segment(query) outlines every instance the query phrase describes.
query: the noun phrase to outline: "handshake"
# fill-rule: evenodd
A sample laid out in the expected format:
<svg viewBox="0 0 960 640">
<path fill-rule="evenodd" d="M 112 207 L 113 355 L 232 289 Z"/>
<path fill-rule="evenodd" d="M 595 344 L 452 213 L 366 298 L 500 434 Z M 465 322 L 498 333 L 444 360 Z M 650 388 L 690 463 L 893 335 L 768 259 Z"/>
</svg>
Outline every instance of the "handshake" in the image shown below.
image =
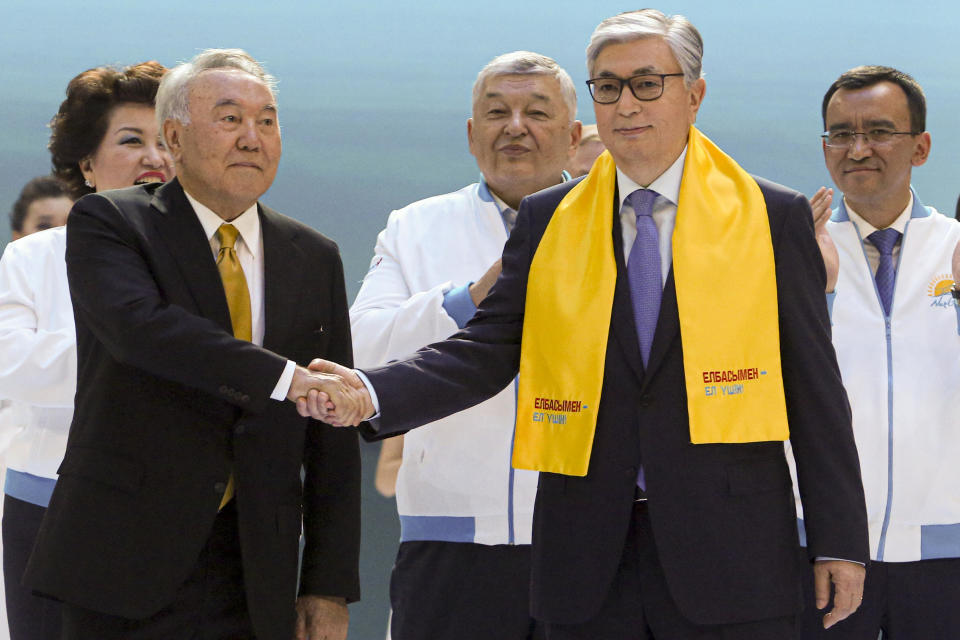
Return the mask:
<svg viewBox="0 0 960 640">
<path fill-rule="evenodd" d="M 347 426 L 355 426 L 374 415 L 375 411 L 372 400 L 364 384 L 354 371 L 330 361 L 315 358 L 307 368 L 297 365 L 287 398 L 296 404 L 298 413 L 304 417 L 310 417 L 338 427 Z"/>
</svg>

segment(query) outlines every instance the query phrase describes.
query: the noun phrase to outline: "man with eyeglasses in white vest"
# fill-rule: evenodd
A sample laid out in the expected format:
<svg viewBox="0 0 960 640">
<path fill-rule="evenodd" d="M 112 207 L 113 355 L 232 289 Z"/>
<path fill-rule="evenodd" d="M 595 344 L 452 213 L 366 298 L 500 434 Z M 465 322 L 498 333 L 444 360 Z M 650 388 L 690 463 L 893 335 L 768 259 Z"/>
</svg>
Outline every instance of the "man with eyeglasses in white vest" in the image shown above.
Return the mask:
<svg viewBox="0 0 960 640">
<path fill-rule="evenodd" d="M 925 128 L 926 105 L 923 90 L 911 76 L 890 67 L 860 66 L 843 73 L 829 88 L 822 102 L 824 159 L 833 180 L 843 194 L 832 211 L 833 189 L 821 188 L 811 200 L 818 240 L 827 272 L 826 290 L 833 328 L 833 342 L 849 398 L 867 505 L 871 560 L 867 569 L 862 606 L 828 633 L 820 623 L 823 613 L 809 600 L 803 619 L 804 639 L 875 640 L 882 629 L 884 639 L 960 637 L 960 471 L 960 435 L 956 409 L 960 399 L 960 312 L 956 282 L 960 277 L 960 224 L 923 204 L 911 185 L 911 171 L 927 162 L 932 138 Z"/>
</svg>

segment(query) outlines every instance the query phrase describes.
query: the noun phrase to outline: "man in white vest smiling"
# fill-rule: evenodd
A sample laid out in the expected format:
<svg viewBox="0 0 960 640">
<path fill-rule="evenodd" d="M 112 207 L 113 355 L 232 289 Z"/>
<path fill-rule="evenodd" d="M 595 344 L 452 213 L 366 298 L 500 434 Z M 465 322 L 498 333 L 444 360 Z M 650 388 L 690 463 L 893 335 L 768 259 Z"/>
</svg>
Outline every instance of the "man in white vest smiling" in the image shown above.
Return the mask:
<svg viewBox="0 0 960 640">
<path fill-rule="evenodd" d="M 911 186 L 911 170 L 927 162 L 932 140 L 925 128 L 925 99 L 922 88 L 911 76 L 889 67 L 863 66 L 846 71 L 831 86 L 823 99 L 823 151 L 830 174 L 843 195 L 831 214 L 832 189 L 821 188 L 811 200 L 819 243 L 827 272 L 827 293 L 833 327 L 833 341 L 851 405 L 868 511 L 871 561 L 867 571 L 863 602 L 858 611 L 825 635 L 819 620 L 822 614 L 809 602 L 804 620 L 804 638 L 874 640 L 882 629 L 884 638 L 960 638 L 960 474 L 960 436 L 956 411 L 960 398 L 960 309 L 954 295 L 960 272 L 960 224 L 924 204 Z"/>
<path fill-rule="evenodd" d="M 358 367 L 376 366 L 411 354 L 419 348 L 448 337 L 467 324 L 501 272 L 500 258 L 523 197 L 568 179 L 563 169 L 577 149 L 582 124 L 576 120 L 576 92 L 570 76 L 550 58 L 524 50 L 498 55 L 480 71 L 473 87 L 472 116 L 467 122 L 468 144 L 481 173 L 480 180 L 456 191 L 418 201 L 391 213 L 385 229 L 379 234 L 371 266 L 350 312 Z M 381 459 L 403 456 L 396 482 L 397 505 L 401 524 L 401 541 L 391 578 L 392 640 L 539 640 L 544 634 L 529 613 L 530 544 L 537 473 L 511 468 L 510 461 L 516 411 L 516 384 L 511 382 L 490 400 L 402 437 L 385 441 Z"/>
</svg>

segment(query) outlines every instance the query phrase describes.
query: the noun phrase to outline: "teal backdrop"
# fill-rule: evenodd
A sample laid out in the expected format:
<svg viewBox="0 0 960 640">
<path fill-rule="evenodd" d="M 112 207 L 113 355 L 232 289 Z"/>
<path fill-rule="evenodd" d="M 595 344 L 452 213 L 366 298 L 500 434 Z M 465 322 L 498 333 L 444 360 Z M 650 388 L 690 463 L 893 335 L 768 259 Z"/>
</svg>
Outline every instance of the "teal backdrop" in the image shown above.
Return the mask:
<svg viewBox="0 0 960 640">
<path fill-rule="evenodd" d="M 470 91 L 477 71 L 496 54 L 523 48 L 552 56 L 570 72 L 578 88 L 580 120 L 593 122 L 592 107 L 585 86 L 584 51 L 591 31 L 605 16 L 640 7 L 607 0 L 487 0 L 473 4 L 447 1 L 300 2 L 235 0 L 229 3 L 174 0 L 156 4 L 124 1 L 4 0 L 0 28 L 0 212 L 6 215 L 24 181 L 49 171 L 46 124 L 57 109 L 69 78 L 88 67 L 156 59 L 169 67 L 208 47 L 241 47 L 263 62 L 280 81 L 279 98 L 284 152 L 277 178 L 264 202 L 321 230 L 339 243 L 345 264 L 348 294 L 353 299 L 389 211 L 415 200 L 455 189 L 475 180 L 479 172 L 467 149 L 465 123 L 470 114 Z M 958 132 L 953 111 L 960 103 L 955 51 L 960 12 L 957 2 L 811 1 L 801 2 L 693 0 L 661 3 L 660 10 L 687 15 L 704 35 L 707 91 L 698 126 L 748 170 L 810 194 L 829 180 L 820 149 L 820 102 L 825 89 L 842 71 L 859 64 L 887 64 L 911 73 L 926 89 L 933 144 L 929 162 L 914 173 L 914 184 L 924 202 L 952 215 L 957 198 Z M 387 582 L 399 534 L 394 503 L 375 494 L 372 480 L 378 446 L 364 445 L 363 601 L 351 608 L 351 639 L 382 639 L 388 611 Z M 0 249 L 10 238 L 6 217 L 0 225 Z"/>
</svg>

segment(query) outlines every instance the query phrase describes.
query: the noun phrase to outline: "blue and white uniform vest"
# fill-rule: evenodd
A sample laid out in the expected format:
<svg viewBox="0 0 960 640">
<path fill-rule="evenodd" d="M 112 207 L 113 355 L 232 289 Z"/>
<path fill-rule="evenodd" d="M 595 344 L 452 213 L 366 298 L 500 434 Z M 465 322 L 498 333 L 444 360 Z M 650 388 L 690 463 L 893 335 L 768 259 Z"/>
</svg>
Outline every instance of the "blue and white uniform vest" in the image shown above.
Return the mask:
<svg viewBox="0 0 960 640">
<path fill-rule="evenodd" d="M 871 559 L 896 562 L 960 556 L 960 313 L 951 295 L 953 251 L 960 239 L 960 223 L 922 205 L 914 192 L 912 209 L 901 243 L 890 316 L 885 316 L 857 226 L 852 222 L 842 201 L 826 226 L 839 252 L 840 270 L 831 312 L 833 342 L 851 407 L 867 505 Z"/>
<path fill-rule="evenodd" d="M 464 286 L 479 279 L 501 255 L 507 236 L 499 208 L 482 180 L 454 192 L 415 202 L 390 214 L 386 227 L 379 235 L 371 266 L 350 312 L 356 366 L 361 368 L 379 365 L 409 355 L 422 346 L 447 338 L 458 330 L 458 323 L 443 305 L 452 292 L 460 292 L 469 299 Z M 516 408 L 515 382 L 494 397 L 471 408 L 405 434 L 402 463 L 397 480 L 397 499 L 402 541 L 425 540 L 487 544 L 530 544 L 537 473 L 511 469 L 512 447 Z"/>
</svg>

